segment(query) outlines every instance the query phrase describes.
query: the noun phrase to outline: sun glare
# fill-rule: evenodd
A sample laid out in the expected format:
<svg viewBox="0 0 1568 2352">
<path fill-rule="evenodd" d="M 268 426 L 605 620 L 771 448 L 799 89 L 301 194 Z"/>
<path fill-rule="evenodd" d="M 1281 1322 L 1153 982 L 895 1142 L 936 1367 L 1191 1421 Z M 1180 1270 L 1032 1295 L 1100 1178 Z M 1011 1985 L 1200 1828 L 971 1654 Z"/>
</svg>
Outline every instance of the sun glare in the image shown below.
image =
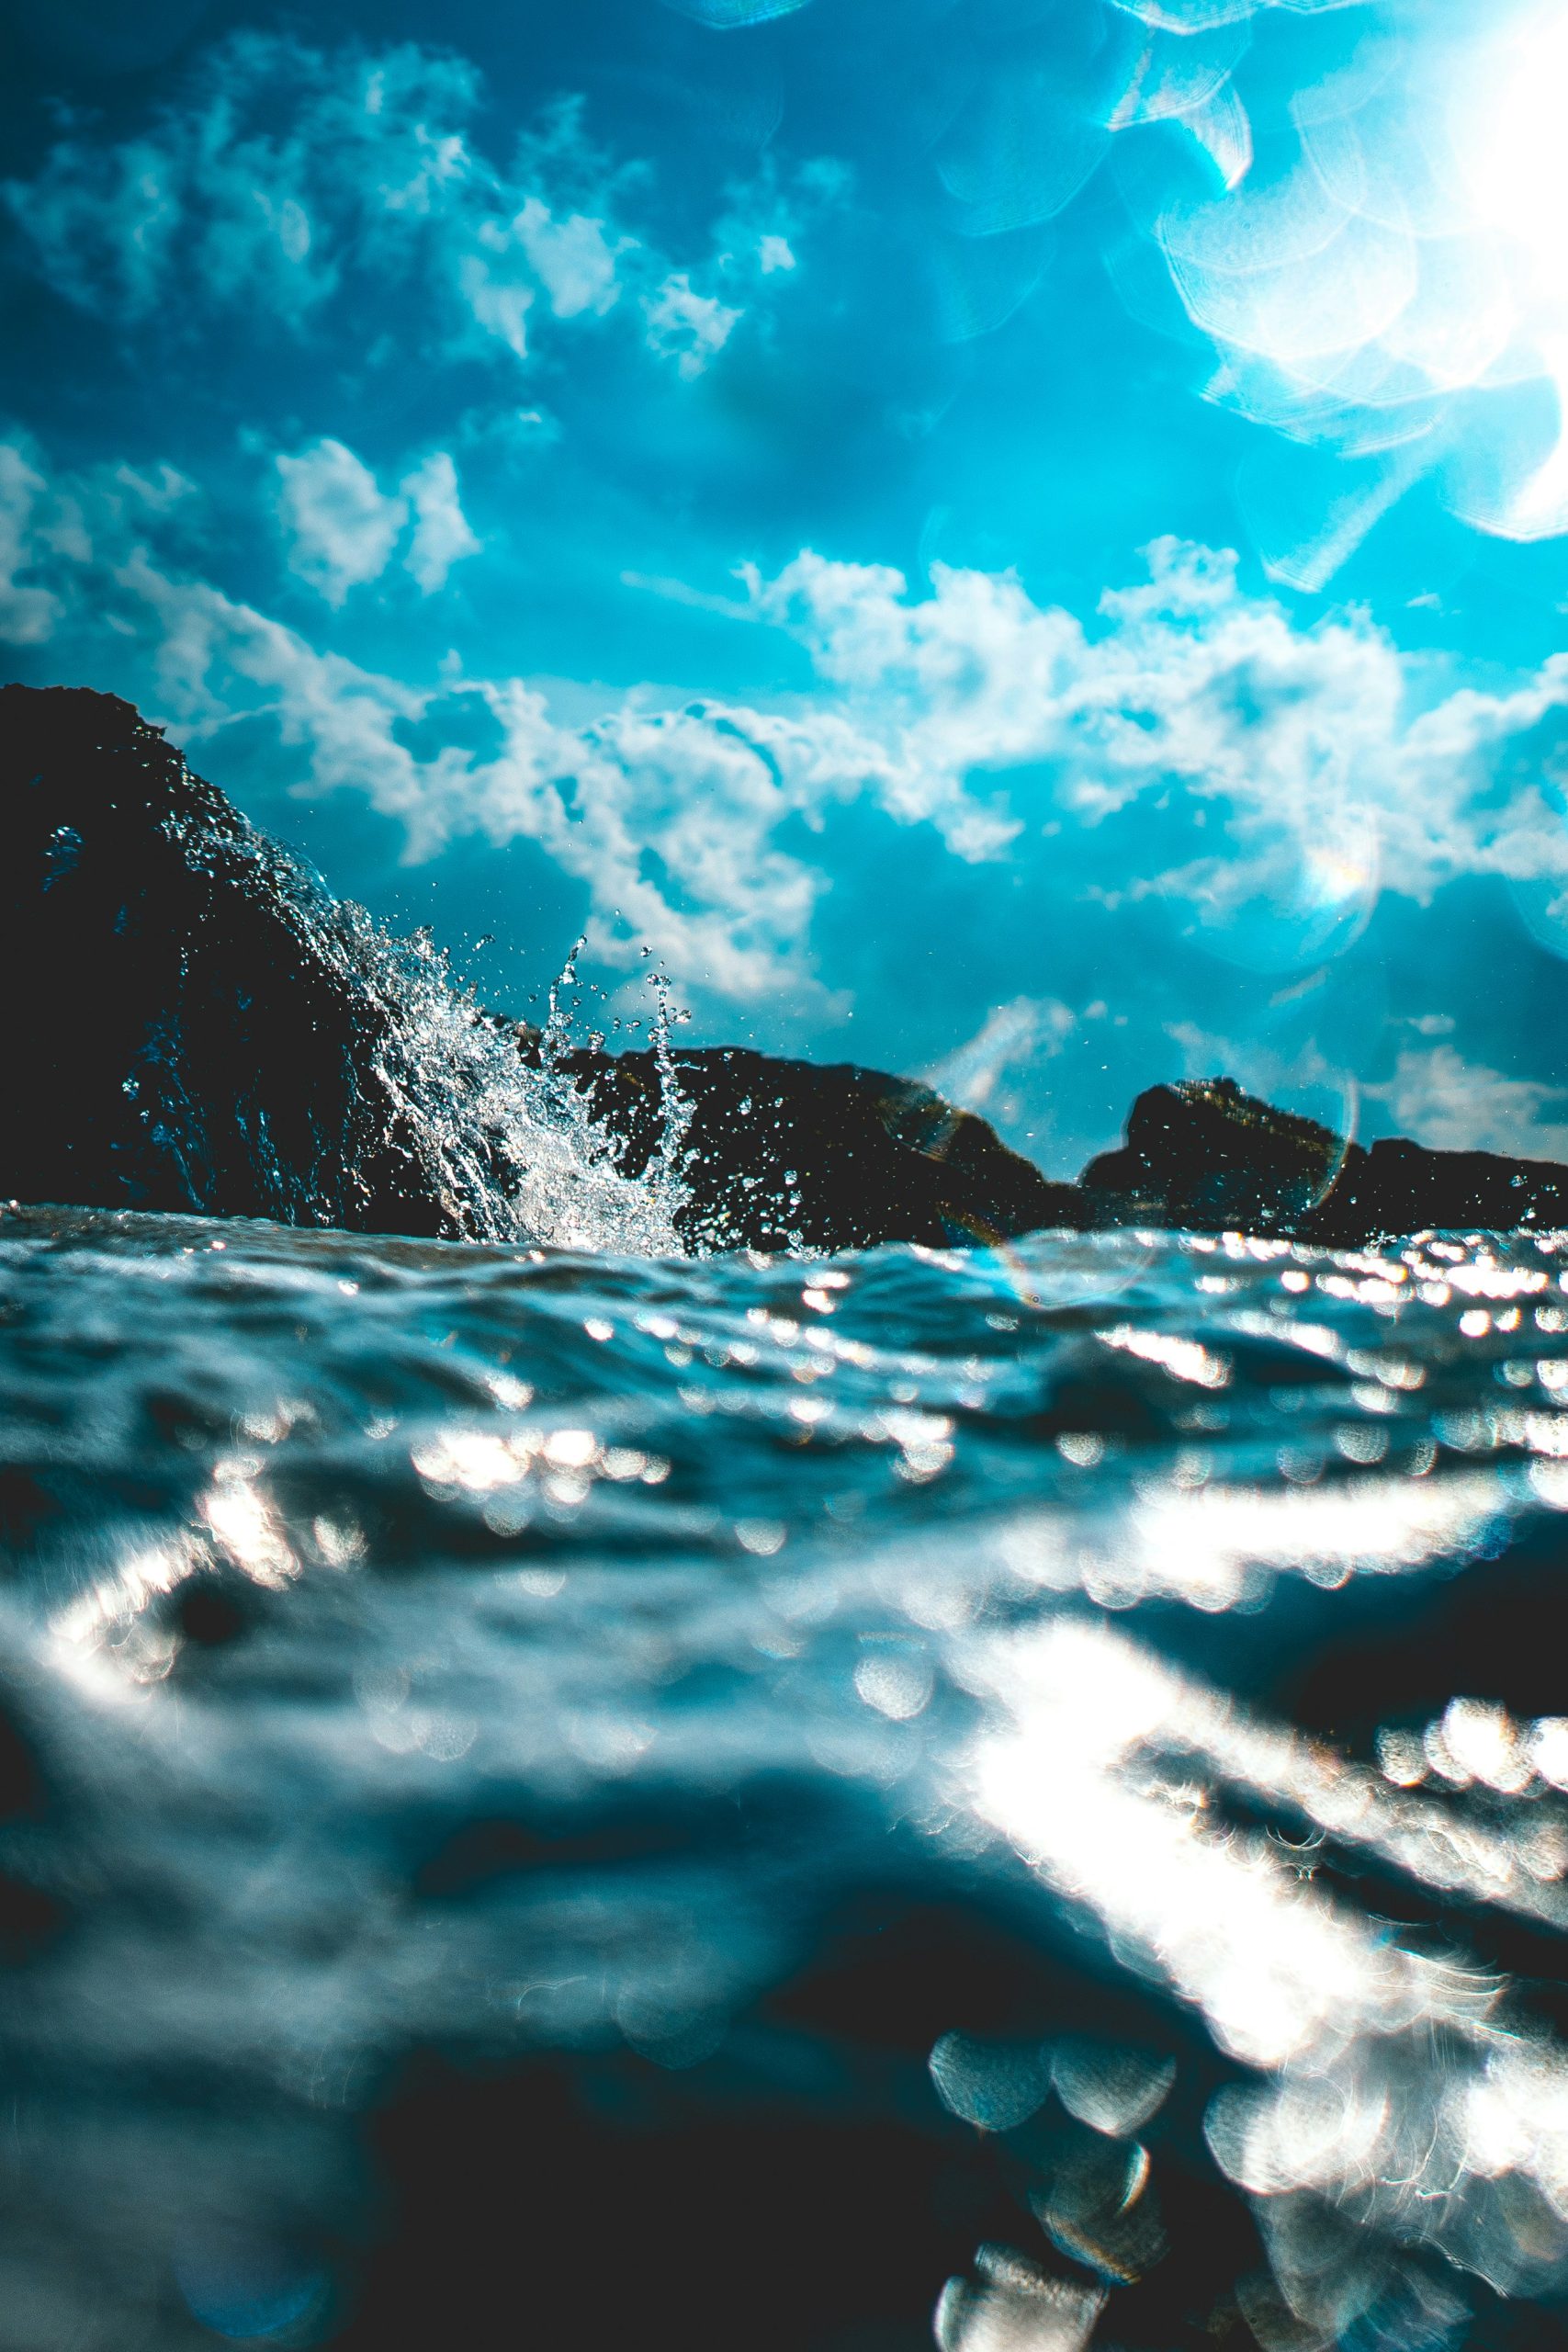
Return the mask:
<svg viewBox="0 0 1568 2352">
<path fill-rule="evenodd" d="M 1495 62 L 1478 88 L 1467 73 L 1458 98 L 1460 159 L 1478 216 L 1527 248 L 1540 266 L 1537 295 L 1556 295 L 1564 292 L 1564 257 L 1568 253 L 1568 17 L 1554 4 L 1518 27 L 1493 52 Z"/>
</svg>

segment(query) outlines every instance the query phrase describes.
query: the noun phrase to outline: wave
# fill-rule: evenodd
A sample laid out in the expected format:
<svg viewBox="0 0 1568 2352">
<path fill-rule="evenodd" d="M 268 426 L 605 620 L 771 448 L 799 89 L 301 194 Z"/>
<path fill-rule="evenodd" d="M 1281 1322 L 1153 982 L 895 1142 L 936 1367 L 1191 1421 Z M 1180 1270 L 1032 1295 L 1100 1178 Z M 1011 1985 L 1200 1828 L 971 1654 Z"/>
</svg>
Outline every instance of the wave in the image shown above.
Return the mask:
<svg viewBox="0 0 1568 2352">
<path fill-rule="evenodd" d="M 1523 2352 L 1557 2340 L 1568 2283 L 1568 2067 L 1560 1986 L 1568 1907 L 1568 1734 L 1552 1623 L 1568 1497 L 1568 1311 L 1562 1241 L 1412 1245 L 1377 1256 L 1127 1233 L 1034 1238 L 1013 1251 L 882 1250 L 830 1262 L 629 1257 L 299 1230 L 246 1221 L 28 1209 L 0 1216 L 0 2346 L 193 2352 L 216 2335 L 362 2352 L 510 2340 L 608 2346 L 660 2327 L 690 2352 L 929 2352 L 933 2312 L 945 2352 L 1201 2352 L 1218 2338 L 1277 2352 Z"/>
</svg>

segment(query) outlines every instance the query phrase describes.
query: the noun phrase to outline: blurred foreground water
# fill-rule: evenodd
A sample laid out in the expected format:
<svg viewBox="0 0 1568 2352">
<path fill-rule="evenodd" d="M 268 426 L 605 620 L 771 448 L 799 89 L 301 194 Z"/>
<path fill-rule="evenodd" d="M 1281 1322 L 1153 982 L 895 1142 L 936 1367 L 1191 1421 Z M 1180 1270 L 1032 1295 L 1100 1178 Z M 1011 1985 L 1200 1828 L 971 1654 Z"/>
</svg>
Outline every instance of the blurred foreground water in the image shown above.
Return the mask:
<svg viewBox="0 0 1568 2352">
<path fill-rule="evenodd" d="M 679 1261 L 377 1239 L 197 1219 L 15 1209 L 0 1220 L 0 1496 L 6 1562 L 0 1768 L 0 2343 L 7 2352 L 169 2351 L 225 2340 L 355 2346 L 685 2346 L 807 2351 L 1072 2352 L 1075 2347 L 1556 2346 L 1568 2324 L 1568 1698 L 1559 1604 L 1568 1493 L 1568 1239 L 1428 1238 L 1375 1256 L 1174 1236 L 1039 1237 L 1013 1251 Z"/>
</svg>

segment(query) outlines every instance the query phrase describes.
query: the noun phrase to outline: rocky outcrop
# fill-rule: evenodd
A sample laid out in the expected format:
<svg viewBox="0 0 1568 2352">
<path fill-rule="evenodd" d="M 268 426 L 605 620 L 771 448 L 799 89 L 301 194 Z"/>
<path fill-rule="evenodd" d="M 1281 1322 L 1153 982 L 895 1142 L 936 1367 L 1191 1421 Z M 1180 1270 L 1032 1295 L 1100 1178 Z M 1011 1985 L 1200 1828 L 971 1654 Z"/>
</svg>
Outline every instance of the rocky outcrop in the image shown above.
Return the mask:
<svg viewBox="0 0 1568 2352">
<path fill-rule="evenodd" d="M 510 1175 L 492 1126 L 513 1046 L 449 989 L 419 950 L 379 939 L 358 910 L 335 905 L 306 868 L 260 834 L 126 703 L 84 690 L 0 689 L 0 986 L 10 1012 L 0 1195 L 89 1206 L 259 1216 L 299 1224 L 456 1237 L 486 1230 L 473 1199 Z M 1072 1196 L 1000 1143 L 989 1126 L 909 1081 L 849 1067 L 825 1069 L 737 1049 L 679 1054 L 676 1077 L 689 1101 L 687 1238 L 712 1246 L 844 1248 L 884 1241 L 991 1241 L 1055 1221 Z M 646 1170 L 664 1136 L 660 1083 L 652 1056 L 576 1054 L 557 1065 L 560 1089 L 576 1089 L 603 1125 L 603 1148 L 632 1175 Z M 450 1065 L 454 1045 L 473 1064 L 466 1097 Z"/>
<path fill-rule="evenodd" d="M 1124 1146 L 1090 1161 L 1081 1178 L 1092 1223 L 1187 1227 L 1200 1229 L 1293 1234 L 1334 1186 L 1347 1149 L 1339 1136 L 1313 1121 L 1285 1113 L 1244 1093 L 1228 1079 L 1155 1086 L 1138 1096 L 1128 1117 Z"/>
<path fill-rule="evenodd" d="M 738 1047 L 674 1050 L 669 1067 L 686 1110 L 680 1157 L 688 1199 L 677 1220 L 691 1242 L 705 1247 L 843 1249 L 896 1239 L 930 1245 L 993 1243 L 1046 1227 L 1082 1222 L 1078 1189 L 1049 1182 L 1033 1164 L 1002 1144 L 990 1125 L 918 1083 L 852 1065 L 819 1065 Z M 558 1065 L 585 1094 L 596 1119 L 617 1138 L 624 1172 L 642 1175 L 661 1146 L 663 1092 L 657 1057 L 649 1051 L 615 1056 L 586 1052 L 569 1055 Z"/>
<path fill-rule="evenodd" d="M 0 1195 L 87 1206 L 255 1216 L 369 1231 L 457 1237 L 491 1231 L 474 1202 L 517 1177 L 515 1136 L 496 1106 L 511 1073 L 541 1061 L 539 1035 L 489 1020 L 449 990 L 427 949 L 386 939 L 246 820 L 126 703 L 83 690 L 0 688 L 0 984 L 8 1015 Z M 916 1082 L 850 1064 L 824 1066 L 733 1047 L 675 1050 L 666 1064 L 682 1103 L 681 1230 L 696 1246 L 839 1249 L 888 1242 L 997 1244 L 1042 1228 L 1140 1225 L 1253 1231 L 1343 1246 L 1421 1229 L 1568 1226 L 1568 1169 L 1480 1152 L 1433 1151 L 1402 1139 L 1362 1146 L 1247 1095 L 1226 1079 L 1154 1087 L 1135 1101 L 1122 1147 L 1092 1161 L 1077 1185 L 1052 1182 L 979 1120 Z M 653 1053 L 551 1055 L 555 1099 L 587 1106 L 603 1156 L 636 1178 L 668 1149 L 664 1076 Z"/>
<path fill-rule="evenodd" d="M 1123 1148 L 1092 1160 L 1082 1176 L 1087 1222 L 1280 1234 L 1306 1242 L 1346 1248 L 1426 1229 L 1472 1230 L 1545 1229 L 1568 1226 L 1568 1167 L 1484 1152 L 1435 1150 L 1400 1137 L 1363 1147 L 1314 1122 L 1249 1097 L 1226 1078 L 1152 1088 L 1138 1097 L 1129 1117 Z"/>
<path fill-rule="evenodd" d="M 352 932 L 306 870 L 251 827 L 128 703 L 84 690 L 0 689 L 0 995 L 6 1008 L 6 1115 L 0 1148 L 0 1195 L 101 1207 L 261 1216 L 298 1223 L 429 1234 L 451 1229 L 434 1171 L 383 1072 L 390 1014 L 355 968 Z"/>
</svg>

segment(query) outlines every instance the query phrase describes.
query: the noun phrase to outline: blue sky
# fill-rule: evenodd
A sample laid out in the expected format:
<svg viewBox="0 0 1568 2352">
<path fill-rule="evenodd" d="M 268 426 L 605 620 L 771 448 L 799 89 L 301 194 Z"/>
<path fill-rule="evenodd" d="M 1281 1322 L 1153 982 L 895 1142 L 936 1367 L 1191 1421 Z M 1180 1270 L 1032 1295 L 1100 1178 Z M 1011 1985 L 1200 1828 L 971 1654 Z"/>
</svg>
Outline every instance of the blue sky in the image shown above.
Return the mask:
<svg viewBox="0 0 1568 2352">
<path fill-rule="evenodd" d="M 1219 1069 L 1341 1123 L 1567 1156 L 1568 456 L 1561 433 L 1568 364 L 1568 31 L 1559 8 L 1438 0 L 581 0 L 570 11 L 459 0 L 280 9 L 192 0 L 12 0 L 0 13 L 6 159 L 0 193 L 0 657 L 12 676 L 100 685 L 130 695 L 254 817 L 305 849 L 335 888 L 451 942 L 490 1001 L 524 1011 L 581 932 L 613 1018 L 646 1014 L 645 947 L 664 963 L 700 1036 L 931 1073 L 1058 1171 L 1109 1140 L 1139 1085 Z"/>
</svg>

